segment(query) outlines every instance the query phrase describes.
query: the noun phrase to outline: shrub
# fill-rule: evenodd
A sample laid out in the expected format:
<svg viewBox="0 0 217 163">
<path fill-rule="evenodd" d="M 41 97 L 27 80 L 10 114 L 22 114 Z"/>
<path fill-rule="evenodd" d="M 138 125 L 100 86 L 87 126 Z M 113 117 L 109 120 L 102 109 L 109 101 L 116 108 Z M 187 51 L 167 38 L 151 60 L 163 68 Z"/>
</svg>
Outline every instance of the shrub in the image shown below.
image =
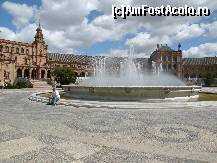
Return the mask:
<svg viewBox="0 0 217 163">
<path fill-rule="evenodd" d="M 215 80 L 216 74 L 212 73 L 209 73 L 205 75 L 204 80 L 205 86 L 212 86 L 215 82 Z"/>
<path fill-rule="evenodd" d="M 14 89 L 29 88 L 33 88 L 33 86 L 31 82 L 27 80 L 22 80 L 18 79 L 20 80 L 17 79 L 13 84 L 9 83 L 6 83 L 5 89 Z"/>
<path fill-rule="evenodd" d="M 27 80 L 22 80 L 24 81 L 19 81 L 13 85 L 19 89 L 22 88 L 33 88 L 33 85 L 31 84 L 32 83 Z"/>
</svg>

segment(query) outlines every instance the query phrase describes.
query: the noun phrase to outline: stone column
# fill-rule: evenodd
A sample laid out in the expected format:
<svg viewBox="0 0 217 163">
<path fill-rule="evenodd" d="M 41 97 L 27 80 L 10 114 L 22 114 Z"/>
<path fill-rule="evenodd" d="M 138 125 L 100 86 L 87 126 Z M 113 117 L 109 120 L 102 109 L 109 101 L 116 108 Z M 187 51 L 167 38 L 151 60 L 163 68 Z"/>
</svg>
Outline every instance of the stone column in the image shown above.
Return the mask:
<svg viewBox="0 0 217 163">
<path fill-rule="evenodd" d="M 44 78 L 47 79 L 47 70 L 45 68 L 45 71 Z"/>
<path fill-rule="evenodd" d="M 24 78 L 24 68 L 22 68 L 22 78 Z"/>
<path fill-rule="evenodd" d="M 29 71 L 29 79 L 32 79 L 32 68 L 30 68 Z"/>
<path fill-rule="evenodd" d="M 172 60 L 171 69 L 174 70 L 173 57 L 172 55 L 171 58 Z"/>
<path fill-rule="evenodd" d="M 9 69 L 10 73 L 9 74 L 9 78 L 12 84 L 14 83 L 16 74 L 15 72 L 16 72 L 15 68 L 15 64 L 14 63 L 10 63 L 12 64 L 9 64 Z"/>
<path fill-rule="evenodd" d="M 4 73 L 3 67 L 1 61 L 0 64 L 0 84 L 3 84 L 4 82 L 3 72 Z"/>
</svg>

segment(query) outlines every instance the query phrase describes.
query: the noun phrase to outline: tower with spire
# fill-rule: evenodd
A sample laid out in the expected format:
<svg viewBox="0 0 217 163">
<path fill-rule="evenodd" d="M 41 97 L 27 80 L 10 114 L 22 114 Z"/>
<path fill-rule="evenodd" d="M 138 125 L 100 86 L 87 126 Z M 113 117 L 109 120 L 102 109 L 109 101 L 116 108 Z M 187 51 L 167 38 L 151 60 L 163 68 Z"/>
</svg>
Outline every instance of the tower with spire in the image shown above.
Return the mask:
<svg viewBox="0 0 217 163">
<path fill-rule="evenodd" d="M 36 78 L 40 78 L 41 77 L 41 73 L 42 73 L 39 67 L 41 67 L 46 66 L 47 60 L 47 53 L 48 47 L 45 42 L 44 39 L 43 33 L 41 25 L 40 20 L 39 21 L 38 26 L 36 30 L 35 39 L 33 43 L 33 53 L 32 57 L 33 57 L 32 59 L 33 63 L 32 64 L 38 67 L 36 71 L 37 71 L 37 75 Z"/>
<path fill-rule="evenodd" d="M 38 43 L 45 43 L 44 40 L 43 34 L 41 26 L 40 19 L 39 22 L 38 26 L 36 30 L 35 41 L 33 42 Z"/>
</svg>

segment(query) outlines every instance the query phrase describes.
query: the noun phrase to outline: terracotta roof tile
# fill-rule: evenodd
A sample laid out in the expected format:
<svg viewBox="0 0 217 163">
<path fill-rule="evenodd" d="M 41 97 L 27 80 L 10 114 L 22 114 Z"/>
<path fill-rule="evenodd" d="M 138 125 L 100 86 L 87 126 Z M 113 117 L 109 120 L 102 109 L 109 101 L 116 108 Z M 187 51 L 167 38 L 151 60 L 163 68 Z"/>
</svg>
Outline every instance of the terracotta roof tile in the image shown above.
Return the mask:
<svg viewBox="0 0 217 163">
<path fill-rule="evenodd" d="M 186 65 L 216 65 L 217 63 L 217 57 L 206 57 L 202 58 L 183 58 L 183 63 L 184 67 Z"/>
</svg>

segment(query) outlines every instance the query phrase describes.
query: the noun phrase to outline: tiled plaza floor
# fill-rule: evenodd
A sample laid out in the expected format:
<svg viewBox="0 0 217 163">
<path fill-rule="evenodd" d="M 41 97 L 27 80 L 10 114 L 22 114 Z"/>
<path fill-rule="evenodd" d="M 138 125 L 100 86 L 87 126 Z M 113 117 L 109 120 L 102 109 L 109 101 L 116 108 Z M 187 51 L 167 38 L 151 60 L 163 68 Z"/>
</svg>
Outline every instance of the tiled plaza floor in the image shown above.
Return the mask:
<svg viewBox="0 0 217 163">
<path fill-rule="evenodd" d="M 217 163 L 217 102 L 204 102 L 199 105 L 195 103 L 188 104 L 183 101 L 183 107 L 176 107 L 176 102 L 172 105 L 163 104 L 164 108 L 158 107 L 162 104 L 155 104 L 144 105 L 144 109 L 117 109 L 74 107 L 72 106 L 48 106 L 43 103 L 35 102 L 28 100 L 28 97 L 37 90 L 26 90 L 14 91 L 0 90 L 0 162 L 4 163 L 15 162 L 92 162 L 148 162 L 159 163 L 163 162 L 176 163 L 199 163 L 208 162 Z"/>
</svg>

